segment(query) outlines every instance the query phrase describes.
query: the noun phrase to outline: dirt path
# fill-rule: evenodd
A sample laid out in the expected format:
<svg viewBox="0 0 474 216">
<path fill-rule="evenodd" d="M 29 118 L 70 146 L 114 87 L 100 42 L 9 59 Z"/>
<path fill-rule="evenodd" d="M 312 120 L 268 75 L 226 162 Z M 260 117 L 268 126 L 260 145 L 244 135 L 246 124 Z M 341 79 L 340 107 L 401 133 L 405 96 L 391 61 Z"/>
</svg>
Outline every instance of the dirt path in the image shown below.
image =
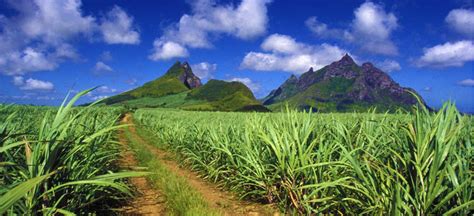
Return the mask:
<svg viewBox="0 0 474 216">
<path fill-rule="evenodd" d="M 225 215 L 279 215 L 279 213 L 270 206 L 256 203 L 252 203 L 238 200 L 233 194 L 221 190 L 216 186 L 202 179 L 194 172 L 184 168 L 181 168 L 177 162 L 171 159 L 173 155 L 157 148 L 151 145 L 136 133 L 136 129 L 133 125 L 129 128 L 134 139 L 146 146 L 149 151 L 156 155 L 156 158 L 162 162 L 166 168 L 175 174 L 186 179 L 189 185 L 202 195 L 203 199 L 208 202 L 209 206 L 220 211 Z M 133 119 L 128 113 L 123 120 L 124 123 L 133 124 Z"/>
<path fill-rule="evenodd" d="M 119 211 L 120 214 L 125 215 L 165 215 L 165 201 L 164 197 L 161 193 L 150 186 L 145 177 L 131 178 L 131 183 L 135 188 L 138 193 L 127 205 L 122 207 Z M 128 148 L 128 142 L 122 129 L 119 133 L 119 140 L 124 146 L 125 151 L 120 161 L 120 166 L 124 168 L 132 169 L 138 166 L 138 163 L 133 154 Z M 124 118 L 121 123 L 124 124 Z"/>
</svg>

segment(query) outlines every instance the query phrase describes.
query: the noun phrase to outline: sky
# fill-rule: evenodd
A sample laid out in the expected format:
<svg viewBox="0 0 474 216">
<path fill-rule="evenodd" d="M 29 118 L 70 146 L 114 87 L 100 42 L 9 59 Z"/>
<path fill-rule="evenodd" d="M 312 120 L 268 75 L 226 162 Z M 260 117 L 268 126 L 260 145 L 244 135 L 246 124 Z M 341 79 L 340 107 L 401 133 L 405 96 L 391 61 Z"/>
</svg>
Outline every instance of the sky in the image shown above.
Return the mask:
<svg viewBox="0 0 474 216">
<path fill-rule="evenodd" d="M 87 102 L 113 95 L 135 88 L 164 74 L 175 61 L 188 61 L 196 74 L 205 82 L 211 79 L 239 81 L 247 85 L 258 98 L 262 98 L 285 81 L 291 74 L 300 75 L 311 67 L 318 69 L 339 59 L 348 52 L 358 64 L 370 62 L 387 73 L 402 86 L 415 89 L 431 107 L 438 108 L 446 101 L 454 101 L 462 112 L 474 112 L 474 5 L 472 0 L 433 0 L 419 1 L 409 0 L 387 1 L 317 0 L 215 0 L 180 1 L 160 0 L 155 1 L 105 0 L 0 0 L 0 103 L 10 103 L 44 105 L 59 105 L 69 92 L 73 93 L 93 87 L 98 87 L 95 91 L 82 98 L 80 102 Z"/>
</svg>

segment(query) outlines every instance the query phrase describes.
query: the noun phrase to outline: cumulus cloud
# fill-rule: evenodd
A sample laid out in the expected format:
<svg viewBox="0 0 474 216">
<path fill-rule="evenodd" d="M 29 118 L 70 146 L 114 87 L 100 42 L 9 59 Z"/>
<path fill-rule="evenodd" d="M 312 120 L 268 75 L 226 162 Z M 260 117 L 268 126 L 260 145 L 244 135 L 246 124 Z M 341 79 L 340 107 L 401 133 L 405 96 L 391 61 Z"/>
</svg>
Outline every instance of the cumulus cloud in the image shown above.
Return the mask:
<svg viewBox="0 0 474 216">
<path fill-rule="evenodd" d="M 102 31 L 104 41 L 109 44 L 140 44 L 140 39 L 139 32 L 133 26 L 133 17 L 129 16 L 123 9 L 115 5 L 107 14 L 100 25 L 101 33 Z"/>
<path fill-rule="evenodd" d="M 208 48 L 213 47 L 209 37 L 224 34 L 229 35 L 246 40 L 254 38 L 262 35 L 266 32 L 268 20 L 267 13 L 267 6 L 272 0 L 243 0 L 237 7 L 231 4 L 225 5 L 219 5 L 211 0 L 199 0 L 191 3 L 192 10 L 192 14 L 186 14 L 181 17 L 179 22 L 167 28 L 162 36 L 154 41 L 154 46 L 153 53 L 150 57 L 151 60 L 161 60 L 166 58 L 158 58 L 161 56 L 169 56 L 168 58 L 181 57 L 185 53 L 187 54 L 186 47 L 195 48 Z M 172 45 L 177 49 L 179 46 L 181 56 L 174 53 L 175 49 L 168 49 L 173 53 L 168 54 L 166 49 L 162 48 L 166 45 Z"/>
<path fill-rule="evenodd" d="M 121 41 L 115 38 L 115 43 L 132 43 L 135 35 L 131 29 L 131 22 L 134 20 L 117 7 L 113 8 L 102 21 L 102 23 L 98 22 L 96 18 L 90 15 L 85 15 L 81 8 L 82 4 L 80 0 L 66 0 L 62 1 L 44 0 L 34 0 L 32 1 L 22 0 L 16 1 L 6 1 L 15 12 L 9 17 L 0 14 L 0 73 L 8 75 L 23 75 L 30 72 L 53 70 L 57 68 L 61 62 L 72 59 L 76 59 L 79 56 L 70 42 L 79 37 L 91 37 L 103 29 L 119 34 L 126 38 Z M 113 41 L 114 37 L 107 37 L 103 39 L 107 42 Z M 106 34 L 110 36 L 114 34 Z"/>
<path fill-rule="evenodd" d="M 256 83 L 249 78 L 246 77 L 242 78 L 236 77 L 228 80 L 229 81 L 233 81 L 240 82 L 244 84 L 251 90 L 254 92 L 258 92 L 260 89 L 260 85 L 257 83 Z"/>
<path fill-rule="evenodd" d="M 241 63 L 241 69 L 250 69 L 260 71 L 284 71 L 299 74 L 303 73 L 311 67 L 317 70 L 330 63 L 342 57 L 346 52 L 346 51 L 336 46 L 327 44 L 315 45 L 311 45 L 298 42 L 288 35 L 274 34 L 266 38 L 266 39 L 261 46 L 262 49 L 270 52 L 248 52 Z"/>
<path fill-rule="evenodd" d="M 213 73 L 217 70 L 217 64 L 213 64 L 206 62 L 202 62 L 200 63 L 191 65 L 191 67 L 195 75 L 202 79 L 209 79 L 213 77 Z"/>
<path fill-rule="evenodd" d="M 456 31 L 469 37 L 472 38 L 474 37 L 474 10 L 470 9 L 453 9 L 455 10 L 451 10 L 445 19 L 446 23 L 448 23 L 450 27 Z"/>
<path fill-rule="evenodd" d="M 448 42 L 447 43 L 424 49 L 424 54 L 416 61 L 416 65 L 420 67 L 458 67 L 462 66 L 467 62 L 474 61 L 474 45 L 472 41 L 462 40 L 463 41 L 452 42 L 454 43 Z"/>
<path fill-rule="evenodd" d="M 358 38 L 363 38 L 366 40 L 356 40 L 362 42 L 362 48 L 368 51 L 380 54 L 393 55 L 399 53 L 396 47 L 390 39 L 390 33 L 398 27 L 397 19 L 393 13 L 386 13 L 381 6 L 370 2 L 363 3 L 354 13 L 355 17 L 352 24 L 354 34 Z"/>
<path fill-rule="evenodd" d="M 149 59 L 156 61 L 161 60 L 165 60 L 178 57 L 187 57 L 189 54 L 186 48 L 178 43 L 170 41 L 164 41 L 160 39 L 156 39 L 154 42 L 153 47 L 154 45 L 153 51 L 151 55 L 149 55 Z"/>
<path fill-rule="evenodd" d="M 286 35 L 276 34 L 272 34 L 264 40 L 265 41 L 261 44 L 261 48 L 266 51 L 269 51 L 277 53 L 291 54 L 296 53 L 303 52 L 308 48 L 305 44 L 297 42 L 291 37 Z"/>
<path fill-rule="evenodd" d="M 80 10 L 81 2 L 77 0 L 54 1 L 42 0 L 36 0 L 32 2 L 19 0 L 21 1 L 8 1 L 9 6 L 18 12 L 10 17 L 0 16 L 0 73 L 8 75 L 22 75 L 29 72 L 38 71 L 53 70 L 58 67 L 59 63 L 64 60 L 77 58 L 76 50 L 67 41 L 78 35 L 87 35 L 94 27 L 94 18 L 90 16 L 84 16 Z"/>
<path fill-rule="evenodd" d="M 324 38 L 333 38 L 340 39 L 348 41 L 353 41 L 353 35 L 347 30 L 332 28 L 328 27 L 328 25 L 318 20 L 317 17 L 314 16 L 309 18 L 305 21 L 305 24 L 313 33 L 319 37 Z"/>
<path fill-rule="evenodd" d="M 113 71 L 112 67 L 111 67 L 103 62 L 102 61 L 98 61 L 95 65 L 94 67 L 94 71 L 97 72 L 111 72 Z"/>
<path fill-rule="evenodd" d="M 17 76 L 13 77 L 13 84 L 16 86 L 20 86 L 24 84 L 24 78 L 20 76 Z"/>
<path fill-rule="evenodd" d="M 398 55 L 398 49 L 392 41 L 391 38 L 391 34 L 398 26 L 398 22 L 396 16 L 392 13 L 387 13 L 382 6 L 371 2 L 365 2 L 354 11 L 354 18 L 352 21 L 351 26 L 347 29 L 341 29 L 331 28 L 326 24 L 321 22 L 315 17 L 310 17 L 306 22 L 306 26 L 319 37 L 326 38 L 330 37 L 343 40 L 350 43 L 354 43 L 360 46 L 360 48 L 368 52 L 385 55 Z"/>
<path fill-rule="evenodd" d="M 47 52 L 31 47 L 27 47 L 20 51 L 11 51 L 2 55 L 0 54 L 0 69 L 2 73 L 9 75 L 21 75 L 27 72 L 36 71 L 41 71 L 52 70 L 56 68 L 58 60 L 54 54 L 48 54 Z"/>
<path fill-rule="evenodd" d="M 401 66 L 400 65 L 397 61 L 393 60 L 386 59 L 378 64 L 378 67 L 384 71 L 389 73 L 392 72 L 401 70 Z"/>
<path fill-rule="evenodd" d="M 28 37 L 33 38 L 39 37 L 44 39 L 46 42 L 59 43 L 80 33 L 87 34 L 94 28 L 95 19 L 91 16 L 84 16 L 80 8 L 82 4 L 80 0 L 66 0 L 62 1 L 42 0 L 34 0 L 32 4 L 26 1 L 19 1 L 13 4 L 14 8 L 18 10 L 22 14 L 18 18 L 20 28 Z"/>
<path fill-rule="evenodd" d="M 50 91 L 54 89 L 54 84 L 48 81 L 44 81 L 30 78 L 26 80 L 24 80 L 24 78 L 20 76 L 15 76 L 13 79 L 13 83 L 14 85 L 19 87 L 22 90 L 31 90 Z"/>
<path fill-rule="evenodd" d="M 467 79 L 463 80 L 459 82 L 458 81 L 458 85 L 466 87 L 474 87 L 474 79 Z"/>
</svg>

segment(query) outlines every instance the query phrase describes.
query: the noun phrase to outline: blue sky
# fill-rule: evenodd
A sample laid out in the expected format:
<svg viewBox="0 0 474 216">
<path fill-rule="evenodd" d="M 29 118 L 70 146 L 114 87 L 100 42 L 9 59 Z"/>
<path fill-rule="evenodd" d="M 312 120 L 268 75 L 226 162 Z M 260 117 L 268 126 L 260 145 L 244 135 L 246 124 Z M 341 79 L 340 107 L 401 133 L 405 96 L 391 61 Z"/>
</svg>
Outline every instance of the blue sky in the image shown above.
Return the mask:
<svg viewBox="0 0 474 216">
<path fill-rule="evenodd" d="M 339 59 L 347 52 L 359 63 L 369 61 L 389 73 L 392 78 L 403 86 L 416 89 L 432 107 L 439 107 L 444 101 L 453 100 L 461 111 L 474 112 L 474 8 L 472 1 L 455 0 L 449 1 L 436 0 L 416 1 L 409 0 L 391 1 L 270 0 L 198 1 L 141 1 L 50 0 L 10 1 L 0 0 L 0 99 L 0 103 L 13 103 L 47 105 L 58 105 L 70 89 L 74 92 L 96 86 L 102 86 L 82 100 L 84 102 L 116 94 L 136 87 L 160 76 L 177 60 L 189 62 L 197 74 L 205 81 L 211 79 L 236 80 L 247 84 L 258 98 L 263 97 L 293 74 L 299 75 L 312 67 L 319 68 Z"/>
</svg>

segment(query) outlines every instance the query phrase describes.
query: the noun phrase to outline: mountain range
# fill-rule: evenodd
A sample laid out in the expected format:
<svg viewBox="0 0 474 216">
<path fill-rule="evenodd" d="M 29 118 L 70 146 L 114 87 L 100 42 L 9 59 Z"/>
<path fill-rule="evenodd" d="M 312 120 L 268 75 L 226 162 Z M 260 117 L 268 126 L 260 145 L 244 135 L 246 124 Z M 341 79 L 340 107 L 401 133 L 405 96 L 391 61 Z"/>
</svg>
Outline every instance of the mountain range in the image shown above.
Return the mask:
<svg viewBox="0 0 474 216">
<path fill-rule="evenodd" d="M 280 86 L 263 99 L 263 104 L 274 110 L 280 108 L 286 104 L 299 109 L 310 109 L 321 112 L 340 112 L 363 111 L 374 108 L 380 111 L 394 111 L 398 109 L 408 109 L 419 102 L 416 97 L 422 98 L 413 89 L 402 87 L 392 79 L 389 75 L 377 68 L 371 63 L 367 62 L 359 66 L 354 61 L 347 53 L 338 61 L 332 63 L 316 71 L 311 68 L 298 78 L 293 75 Z"/>
<path fill-rule="evenodd" d="M 311 68 L 299 77 L 292 75 L 280 86 L 263 99 L 257 100 L 251 90 L 241 82 L 230 82 L 219 80 L 210 80 L 203 85 L 200 79 L 195 75 L 187 62 L 176 62 L 164 75 L 137 88 L 106 99 L 101 102 L 110 105 L 123 105 L 131 107 L 153 107 L 176 108 L 187 110 L 216 111 L 261 111 L 280 110 L 286 106 L 302 110 L 311 110 L 321 112 L 362 112 L 374 108 L 382 112 L 388 111 L 392 112 L 399 109 L 406 110 L 418 103 L 417 96 L 424 105 L 424 103 L 420 96 L 412 89 L 402 87 L 387 74 L 368 62 L 358 66 L 347 53 L 340 60 L 315 71 Z"/>
<path fill-rule="evenodd" d="M 186 62 L 182 63 L 178 61 L 162 76 L 139 87 L 134 89 L 106 99 L 101 102 L 107 105 L 122 105 L 134 108 L 149 107 L 177 108 L 187 110 L 214 111 L 270 111 L 257 100 L 251 90 L 242 83 L 234 81 L 230 82 L 218 80 L 209 80 L 206 84 L 202 84 L 200 78 L 193 74 L 191 66 Z"/>
</svg>

